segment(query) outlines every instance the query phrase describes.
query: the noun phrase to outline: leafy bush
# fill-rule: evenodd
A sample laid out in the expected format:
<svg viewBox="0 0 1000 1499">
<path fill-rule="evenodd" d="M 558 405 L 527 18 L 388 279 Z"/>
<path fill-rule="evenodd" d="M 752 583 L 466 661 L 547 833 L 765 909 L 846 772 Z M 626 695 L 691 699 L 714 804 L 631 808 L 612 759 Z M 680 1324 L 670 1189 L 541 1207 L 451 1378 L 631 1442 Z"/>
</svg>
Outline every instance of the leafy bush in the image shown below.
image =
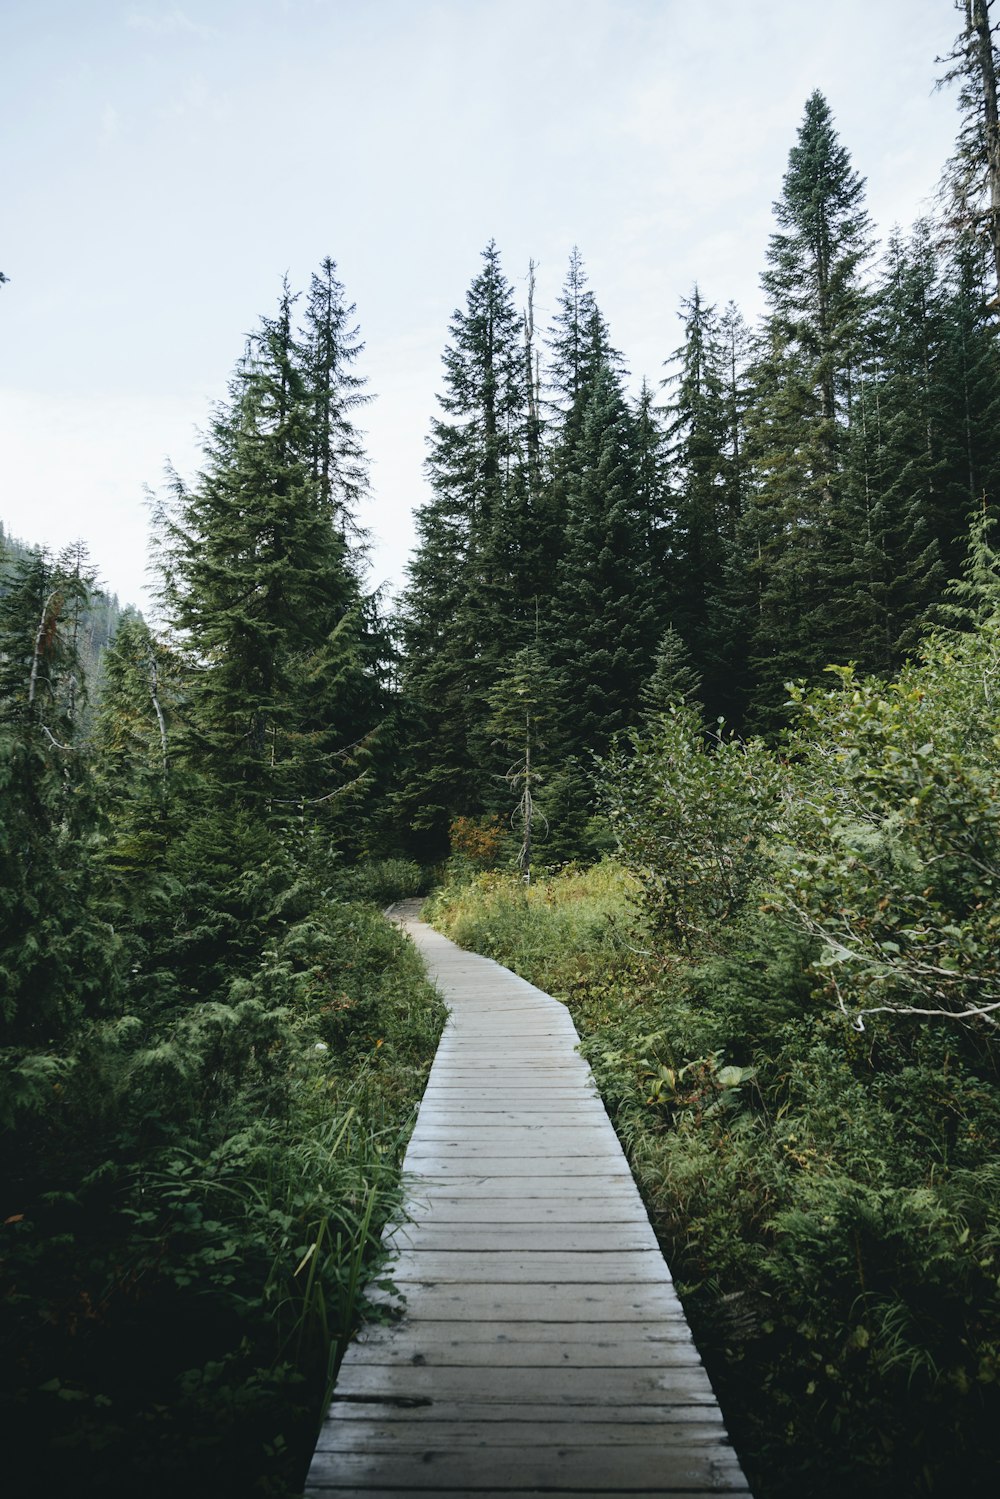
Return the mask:
<svg viewBox="0 0 1000 1499">
<path fill-rule="evenodd" d="M 968 1019 L 1000 1009 L 1000 619 L 993 614 L 973 634 L 932 636 L 919 665 L 908 667 L 892 685 L 857 680 L 849 668 L 837 669 L 838 690 L 795 695 L 800 721 L 791 743 L 788 812 L 776 860 L 775 901 L 820 941 L 824 989 L 844 1011 L 859 1017 L 886 1011 Z"/>
<path fill-rule="evenodd" d="M 619 748 L 603 769 L 609 819 L 620 847 L 620 856 L 642 887 L 645 908 L 656 929 L 685 949 L 715 947 L 719 927 L 739 916 L 753 896 L 762 871 L 767 866 L 766 844 L 778 810 L 781 787 L 780 767 L 759 740 L 744 741 L 719 731 L 708 736 L 697 708 L 677 704 L 650 721 L 648 729 L 632 734 L 628 754 Z"/>
</svg>

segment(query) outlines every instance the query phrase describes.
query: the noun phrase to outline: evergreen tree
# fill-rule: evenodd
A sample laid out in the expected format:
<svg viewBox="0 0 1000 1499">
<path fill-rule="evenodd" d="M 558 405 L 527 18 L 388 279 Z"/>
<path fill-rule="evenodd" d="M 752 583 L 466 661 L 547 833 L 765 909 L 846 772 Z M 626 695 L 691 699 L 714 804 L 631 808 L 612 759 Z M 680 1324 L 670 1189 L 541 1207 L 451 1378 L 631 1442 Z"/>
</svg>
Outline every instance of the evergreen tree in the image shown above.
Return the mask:
<svg viewBox="0 0 1000 1499">
<path fill-rule="evenodd" d="M 957 577 L 965 559 L 966 517 L 986 497 L 995 500 L 1000 494 L 1000 355 L 996 316 L 988 287 L 987 258 L 983 246 L 964 239 L 956 244 L 944 268 L 940 292 L 941 345 L 937 365 L 939 379 L 936 405 L 939 413 L 943 472 L 935 521 L 939 545 L 947 576 Z"/>
<path fill-rule="evenodd" d="M 827 103 L 819 92 L 811 95 L 774 211 L 779 229 L 772 235 L 763 282 L 769 305 L 762 351 L 754 371 L 756 395 L 750 419 L 756 482 L 742 542 L 749 547 L 757 608 L 752 620 L 751 659 L 757 678 L 757 716 L 762 723 L 776 722 L 787 677 L 812 676 L 841 654 L 852 637 L 853 562 L 850 539 L 855 521 L 846 475 L 854 371 L 859 357 L 866 303 L 859 274 L 870 245 L 870 227 L 863 203 L 863 184 L 837 137 Z"/>
<path fill-rule="evenodd" d="M 8 1108 L 33 1104 L 35 1081 L 45 1093 L 55 1076 L 42 1059 L 82 1021 L 115 1003 L 117 943 L 113 932 L 90 907 L 95 814 L 79 737 L 79 706 L 85 686 L 79 655 L 79 619 L 92 581 L 79 548 L 55 562 L 38 550 L 16 561 L 0 598 L 0 822 L 0 1075 Z"/>
<path fill-rule="evenodd" d="M 532 643 L 515 653 L 489 693 L 490 714 L 486 727 L 509 760 L 503 779 L 507 804 L 513 799 L 515 804 L 508 814 L 521 839 L 516 862 L 526 880 L 530 882 L 533 858 L 540 831 L 544 840 L 548 830 L 548 820 L 543 811 L 547 773 L 543 759 L 548 724 L 554 713 L 557 687 L 546 660 L 537 644 Z"/>
<path fill-rule="evenodd" d="M 559 748 L 565 757 L 605 752 L 613 735 L 631 724 L 654 648 L 656 630 L 646 516 L 640 511 L 634 420 L 617 374 L 608 362 L 597 368 L 584 412 L 581 436 L 574 450 L 564 546 L 552 612 L 551 656 L 560 680 Z"/>
<path fill-rule="evenodd" d="M 430 830 L 440 848 L 449 817 L 480 812 L 491 761 L 486 733 L 487 696 L 508 654 L 526 634 L 534 613 L 533 582 L 522 566 L 532 549 L 525 536 L 532 490 L 526 476 L 527 356 L 511 287 L 503 273 L 498 250 L 492 241 L 483 253 L 483 269 L 470 285 L 464 308 L 455 312 L 444 357 L 445 387 L 439 399 L 443 415 L 433 422 L 427 468 L 433 495 L 417 516 L 418 544 L 401 610 L 406 662 L 402 687 L 420 722 L 404 797 L 412 825 Z"/>
<path fill-rule="evenodd" d="M 1000 53 L 995 40 L 996 29 L 991 16 L 993 0 L 958 0 L 956 7 L 963 16 L 963 28 L 946 62 L 950 64 L 940 83 L 959 81 L 960 130 L 954 153 L 945 170 L 944 181 L 952 228 L 960 238 L 972 238 L 987 247 L 992 264 L 994 294 L 1000 294 L 1000 116 L 997 79 L 1000 68 Z"/>
<path fill-rule="evenodd" d="M 545 382 L 549 395 L 546 508 L 549 525 L 544 539 L 550 573 L 562 551 L 567 521 L 570 491 L 574 484 L 577 450 L 582 438 L 586 410 L 598 372 L 606 365 L 621 375 L 622 359 L 611 343 L 607 324 L 590 287 L 580 252 L 574 247 L 547 340 L 549 356 Z"/>
<path fill-rule="evenodd" d="M 942 335 L 935 256 L 926 225 L 918 227 L 909 245 L 896 235 L 890 240 L 882 281 L 876 291 L 865 351 L 857 367 L 851 433 L 850 470 L 859 521 L 855 534 L 855 660 L 868 671 L 889 672 L 916 641 L 920 621 L 945 582 L 942 558 L 942 461 L 938 405 L 940 376 L 938 368 Z"/>
<path fill-rule="evenodd" d="M 654 658 L 653 672 L 640 691 L 640 702 L 647 717 L 662 714 L 672 706 L 695 702 L 700 696 L 702 687 L 701 678 L 691 663 L 691 656 L 680 634 L 672 627 L 668 627 L 659 644 Z"/>
<path fill-rule="evenodd" d="M 731 321 L 723 335 L 714 308 L 703 302 L 698 286 L 682 304 L 686 341 L 673 357 L 676 369 L 665 383 L 672 388 L 666 411 L 674 510 L 669 606 L 662 615 L 687 643 L 713 713 L 729 709 L 733 688 L 720 635 L 719 602 L 725 586 L 725 566 L 735 538 L 735 523 L 742 509 L 737 480 L 740 447 L 736 361 L 737 325 Z"/>
<path fill-rule="evenodd" d="M 324 821 L 335 821 L 337 794 L 349 778 L 344 756 L 373 729 L 380 710 L 379 647 L 360 586 L 358 556 L 349 539 L 353 502 L 363 488 L 363 457 L 350 415 L 361 395 L 351 367 L 359 346 L 344 328 L 351 316 L 328 260 L 313 286 L 303 336 L 292 327 L 294 299 L 286 284 L 275 316 L 263 319 L 232 379 L 228 401 L 216 411 L 205 447 L 206 466 L 191 490 L 177 481 L 174 513 L 167 515 L 165 608 L 190 670 L 181 743 L 186 757 L 232 800 L 281 818 L 307 803 L 324 809 Z"/>
</svg>

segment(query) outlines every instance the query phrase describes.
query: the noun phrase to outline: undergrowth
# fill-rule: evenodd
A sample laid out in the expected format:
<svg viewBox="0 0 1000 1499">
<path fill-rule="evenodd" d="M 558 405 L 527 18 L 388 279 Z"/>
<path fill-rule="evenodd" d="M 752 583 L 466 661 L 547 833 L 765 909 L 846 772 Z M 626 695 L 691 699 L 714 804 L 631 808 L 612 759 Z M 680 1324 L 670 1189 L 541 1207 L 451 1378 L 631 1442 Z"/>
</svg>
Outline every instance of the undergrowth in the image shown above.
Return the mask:
<svg viewBox="0 0 1000 1499">
<path fill-rule="evenodd" d="M 816 976 L 812 935 L 756 908 L 732 919 L 713 951 L 679 951 L 646 916 L 635 879 L 612 860 L 585 871 L 570 870 L 526 887 L 509 876 L 488 875 L 438 893 L 427 910 L 437 926 L 462 945 L 487 953 L 567 1002 L 664 1247 L 757 1499 L 853 1495 L 978 1496 L 993 1492 L 1000 1350 L 1000 1094 L 991 1046 L 972 1035 L 903 1018 L 859 1031 L 832 1009 Z"/>
<path fill-rule="evenodd" d="M 360 1317 L 364 1287 L 381 1265 L 380 1231 L 399 1200 L 400 1163 L 444 1015 L 413 950 L 373 909 L 302 896 L 279 909 L 271 938 L 246 917 L 247 962 L 223 990 L 183 1007 L 132 994 L 135 1013 L 96 1020 L 75 1032 L 56 1074 L 35 1078 L 35 1094 L 8 1132 L 2 1159 L 0 1354 L 5 1477 L 19 1495 L 70 1492 L 82 1496 L 251 1496 L 280 1499 L 300 1491 L 341 1353 Z"/>
</svg>

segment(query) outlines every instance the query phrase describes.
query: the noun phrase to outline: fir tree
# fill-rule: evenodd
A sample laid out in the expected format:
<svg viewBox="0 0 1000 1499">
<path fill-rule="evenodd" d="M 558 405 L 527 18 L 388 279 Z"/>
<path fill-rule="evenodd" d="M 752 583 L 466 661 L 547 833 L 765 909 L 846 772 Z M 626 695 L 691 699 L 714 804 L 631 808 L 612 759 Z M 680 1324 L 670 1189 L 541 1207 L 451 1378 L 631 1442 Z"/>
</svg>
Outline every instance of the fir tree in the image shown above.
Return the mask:
<svg viewBox="0 0 1000 1499">
<path fill-rule="evenodd" d="M 646 517 L 640 510 L 634 420 L 615 370 L 607 362 L 597 369 L 585 408 L 581 436 L 574 451 L 564 547 L 553 605 L 551 656 L 561 684 L 559 743 L 562 754 L 578 756 L 605 751 L 613 735 L 631 723 L 653 652 L 656 631 Z"/>
<path fill-rule="evenodd" d="M 850 538 L 854 522 L 845 474 L 851 413 L 852 377 L 859 355 L 866 302 L 859 274 L 870 247 L 870 227 L 863 203 L 864 186 L 837 137 L 827 103 L 818 91 L 810 97 L 774 212 L 779 229 L 772 235 L 763 282 L 769 304 L 764 343 L 754 372 L 756 396 L 750 420 L 757 482 L 743 541 L 755 547 L 757 609 L 751 647 L 761 722 L 774 721 L 788 677 L 813 676 L 841 652 L 850 635 L 853 582 Z"/>
<path fill-rule="evenodd" d="M 293 326 L 294 299 L 286 285 L 275 316 L 263 319 L 232 379 L 228 400 L 215 414 L 205 448 L 206 466 L 192 489 L 177 481 L 174 512 L 167 516 L 165 608 L 189 667 L 182 741 L 185 756 L 231 799 L 282 818 L 306 803 L 325 808 L 324 820 L 335 820 L 337 794 L 351 776 L 345 756 L 372 731 L 380 710 L 379 647 L 359 581 L 359 558 L 349 536 L 353 503 L 363 488 L 363 456 L 349 416 L 360 396 L 351 365 L 359 347 L 342 328 L 348 319 L 328 260 L 314 286 L 302 337 Z"/>
<path fill-rule="evenodd" d="M 703 301 L 698 286 L 682 304 L 686 341 L 674 356 L 675 371 L 665 383 L 670 387 L 666 429 L 673 494 L 672 550 L 668 607 L 662 615 L 687 643 L 713 712 L 728 708 L 732 690 L 720 647 L 718 605 L 724 586 L 724 571 L 741 505 L 736 481 L 740 439 L 733 405 L 738 399 L 735 368 L 735 324 L 727 330 L 728 345 L 724 342 L 715 310 Z"/>
<path fill-rule="evenodd" d="M 114 1006 L 117 988 L 117 938 L 91 905 L 95 810 L 79 735 L 79 706 L 85 687 L 79 653 L 79 622 L 92 581 L 79 548 L 54 563 L 44 551 L 34 551 L 16 561 L 0 598 L 0 789 L 4 810 L 0 822 L 0 1077 L 8 1108 L 34 1105 L 33 1077 L 38 1077 L 46 1092 L 54 1078 L 39 1058 L 61 1045 L 80 1022 Z"/>
<path fill-rule="evenodd" d="M 680 634 L 669 626 L 659 643 L 654 660 L 652 673 L 640 691 L 640 701 L 646 717 L 662 714 L 671 707 L 694 702 L 700 698 L 702 687 L 701 678 L 691 663 L 691 656 Z"/>
<path fill-rule="evenodd" d="M 526 479 L 527 360 L 511 286 L 502 272 L 498 250 L 492 241 L 483 253 L 483 269 L 470 285 L 464 308 L 455 312 L 444 357 L 445 385 L 439 400 L 443 415 L 433 422 L 427 468 L 433 495 L 417 516 L 418 543 L 401 612 L 406 661 L 402 688 L 420 723 L 405 795 L 413 825 L 431 829 L 440 840 L 449 817 L 480 812 L 490 772 L 486 698 L 508 655 L 526 635 L 535 605 L 529 594 L 535 586 L 522 566 L 532 550 L 525 532 L 531 488 Z"/>
</svg>

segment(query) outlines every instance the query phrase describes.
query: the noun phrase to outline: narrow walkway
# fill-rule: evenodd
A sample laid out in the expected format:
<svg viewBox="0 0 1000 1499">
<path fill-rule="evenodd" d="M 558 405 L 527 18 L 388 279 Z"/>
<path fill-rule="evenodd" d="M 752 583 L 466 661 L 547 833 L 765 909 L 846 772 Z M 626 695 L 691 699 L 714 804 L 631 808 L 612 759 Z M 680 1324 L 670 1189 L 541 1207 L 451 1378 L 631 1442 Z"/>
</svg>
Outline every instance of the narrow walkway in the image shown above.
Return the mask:
<svg viewBox="0 0 1000 1499">
<path fill-rule="evenodd" d="M 389 1273 L 405 1300 L 405 1316 L 394 1325 L 371 1325 L 348 1350 L 309 1474 L 306 1495 L 383 1499 L 404 1494 L 499 1496 L 554 1494 L 570 1499 L 622 1494 L 657 1496 L 744 1494 L 748 1491 L 629 1168 L 586 1066 L 576 1052 L 577 1034 L 565 1006 L 488 959 L 466 953 L 404 910 L 399 912 L 451 1011 L 406 1156 L 411 1221 L 392 1236 L 400 1256 Z"/>
</svg>

